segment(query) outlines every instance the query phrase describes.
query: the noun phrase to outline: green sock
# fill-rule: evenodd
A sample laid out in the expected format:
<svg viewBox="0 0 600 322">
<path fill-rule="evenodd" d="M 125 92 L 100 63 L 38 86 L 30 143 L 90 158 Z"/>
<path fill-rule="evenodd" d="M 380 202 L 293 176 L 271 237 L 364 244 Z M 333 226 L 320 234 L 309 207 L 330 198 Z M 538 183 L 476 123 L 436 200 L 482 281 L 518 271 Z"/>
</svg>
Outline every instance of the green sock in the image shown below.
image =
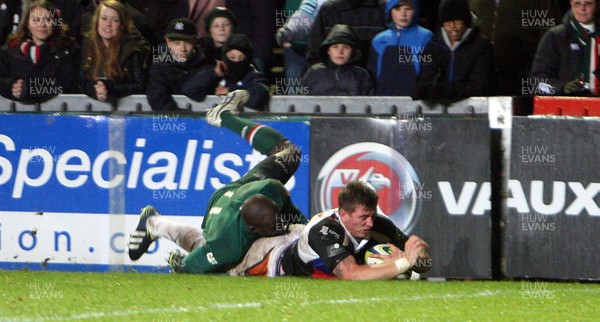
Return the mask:
<svg viewBox="0 0 600 322">
<path fill-rule="evenodd" d="M 252 147 L 263 154 L 267 155 L 277 144 L 286 139 L 281 133 L 267 126 L 253 122 L 243 118 L 234 115 L 228 111 L 224 111 L 221 115 L 222 122 L 221 125 L 239 135 L 249 142 Z"/>
</svg>

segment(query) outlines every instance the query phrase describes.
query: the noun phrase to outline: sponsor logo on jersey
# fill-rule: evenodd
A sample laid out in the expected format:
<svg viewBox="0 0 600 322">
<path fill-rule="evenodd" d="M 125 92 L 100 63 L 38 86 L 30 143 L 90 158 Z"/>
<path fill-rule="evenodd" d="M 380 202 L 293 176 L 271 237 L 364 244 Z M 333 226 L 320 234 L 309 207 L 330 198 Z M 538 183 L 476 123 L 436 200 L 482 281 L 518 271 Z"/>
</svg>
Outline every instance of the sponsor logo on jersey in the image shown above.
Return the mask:
<svg viewBox="0 0 600 322">
<path fill-rule="evenodd" d="M 209 263 L 213 265 L 217 265 L 218 263 L 214 256 L 215 255 L 211 252 L 210 252 L 206 254 L 207 259 Z"/>
<path fill-rule="evenodd" d="M 346 251 L 346 248 L 342 247 L 341 246 L 339 243 L 335 243 L 335 244 L 327 246 L 326 249 L 326 253 L 328 258 L 334 257 Z"/>
<path fill-rule="evenodd" d="M 320 171 L 317 179 L 316 204 L 320 211 L 337 207 L 337 194 L 349 182 L 353 180 L 360 180 L 375 190 L 379 196 L 378 212 L 386 215 L 404 232 L 408 234 L 414 227 L 420 213 L 421 201 L 418 194 L 421 187 L 418 176 L 412 166 L 405 157 L 395 150 L 385 145 L 371 142 L 361 142 L 346 147 L 333 154 L 327 161 Z"/>
</svg>

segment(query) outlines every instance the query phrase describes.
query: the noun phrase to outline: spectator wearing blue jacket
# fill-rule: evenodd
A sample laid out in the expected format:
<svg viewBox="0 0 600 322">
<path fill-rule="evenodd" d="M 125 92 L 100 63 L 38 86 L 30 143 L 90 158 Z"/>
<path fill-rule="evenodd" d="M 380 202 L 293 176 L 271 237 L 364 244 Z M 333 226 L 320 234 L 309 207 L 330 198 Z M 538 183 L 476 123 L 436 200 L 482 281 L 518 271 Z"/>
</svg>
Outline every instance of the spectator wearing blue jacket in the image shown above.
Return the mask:
<svg viewBox="0 0 600 322">
<path fill-rule="evenodd" d="M 409 96 L 421 69 L 421 64 L 427 63 L 427 57 L 423 55 L 423 51 L 432 37 L 432 32 L 418 25 L 418 13 L 419 5 L 417 0 L 388 0 L 385 11 L 388 30 L 381 32 L 373 39 L 367 68 L 375 78 L 376 82 L 375 96 Z"/>
</svg>

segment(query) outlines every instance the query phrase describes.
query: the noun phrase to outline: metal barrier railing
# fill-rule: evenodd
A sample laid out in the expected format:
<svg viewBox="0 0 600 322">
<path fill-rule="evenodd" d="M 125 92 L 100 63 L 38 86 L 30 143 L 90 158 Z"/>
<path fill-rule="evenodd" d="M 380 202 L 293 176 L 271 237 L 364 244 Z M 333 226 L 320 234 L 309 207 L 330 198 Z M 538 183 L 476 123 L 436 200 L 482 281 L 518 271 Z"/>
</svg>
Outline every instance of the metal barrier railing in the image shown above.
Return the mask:
<svg viewBox="0 0 600 322">
<path fill-rule="evenodd" d="M 349 96 L 276 96 L 271 97 L 267 111 L 276 114 L 310 114 L 371 115 L 450 114 L 488 114 L 489 97 L 473 97 L 458 101 L 415 101 L 408 97 Z M 0 112 L 81 112 L 104 113 L 119 112 L 134 113 L 153 112 L 145 95 L 132 95 L 122 98 L 114 105 L 93 99 L 85 95 L 71 94 L 64 94 L 42 103 L 25 104 L 0 97 Z M 192 112 L 203 112 L 219 103 L 221 97 L 211 95 L 201 102 L 194 101 L 183 95 L 173 96 L 179 107 Z"/>
</svg>

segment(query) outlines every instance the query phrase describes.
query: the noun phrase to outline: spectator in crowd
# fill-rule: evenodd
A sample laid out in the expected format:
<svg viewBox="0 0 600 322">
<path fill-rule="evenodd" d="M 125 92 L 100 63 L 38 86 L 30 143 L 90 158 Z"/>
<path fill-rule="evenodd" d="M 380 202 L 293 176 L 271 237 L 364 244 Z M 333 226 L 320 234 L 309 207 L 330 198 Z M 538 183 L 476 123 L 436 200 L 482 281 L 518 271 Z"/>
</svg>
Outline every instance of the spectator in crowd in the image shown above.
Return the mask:
<svg viewBox="0 0 600 322">
<path fill-rule="evenodd" d="M 209 12 L 206 16 L 205 20 L 206 22 L 205 29 L 208 34 L 208 36 L 200 38 L 199 45 L 209 59 L 220 60 L 222 56 L 222 48 L 227 39 L 235 32 L 236 26 L 236 19 L 231 11 L 224 7 L 217 7 Z"/>
<path fill-rule="evenodd" d="M 101 101 L 113 100 L 128 95 L 145 93 L 147 81 L 147 61 L 149 50 L 149 44 L 134 28 L 125 6 L 118 1 L 108 0 L 98 5 L 92 20 L 91 27 L 84 42 L 83 51 L 82 81 L 80 90 L 87 95 Z"/>
<path fill-rule="evenodd" d="M 60 94 L 77 92 L 74 89 L 77 72 L 78 48 L 73 38 L 68 35 L 68 26 L 62 22 L 60 15 L 52 3 L 44 0 L 32 2 L 30 7 L 26 12 L 16 33 L 9 36 L 6 47 L 0 52 L 0 95 L 10 99 L 30 103 L 44 101 Z"/>
<path fill-rule="evenodd" d="M 251 275 L 275 277 L 288 275 L 308 277 L 329 277 L 334 276 L 341 279 L 358 280 L 376 280 L 391 279 L 414 272 L 420 274 L 429 270 L 433 264 L 428 254 L 428 244 L 416 235 L 408 237 L 386 216 L 377 213 L 378 196 L 375 191 L 362 182 L 356 180 L 348 183 L 338 194 L 338 208 L 314 215 L 307 225 L 291 225 L 289 235 L 258 239 L 248 251 L 240 264 L 229 271 L 230 275 Z M 393 250 L 389 256 L 379 256 L 383 263 L 372 265 L 365 265 L 365 253 L 370 247 L 384 242 Z"/>
<path fill-rule="evenodd" d="M 270 75 L 272 51 L 275 44 L 276 20 L 277 19 L 278 7 L 277 1 L 269 0 L 227 0 L 226 3 L 227 8 L 232 11 L 236 18 L 237 22 L 237 32 L 247 35 L 250 39 L 254 48 L 254 56 L 252 63 L 259 71 L 266 75 Z"/>
<path fill-rule="evenodd" d="M 24 2 L 19 0 L 0 0 L 0 47 L 4 45 L 7 39 L 10 34 L 16 32 L 22 15 L 23 7 L 26 7 L 27 1 Z"/>
<path fill-rule="evenodd" d="M 94 0 L 53 0 L 51 1 L 60 12 L 63 20 L 69 27 L 69 32 L 71 36 L 75 38 L 78 43 L 81 43 L 85 30 L 82 25 L 84 17 L 89 17 L 94 11 L 96 7 Z"/>
<path fill-rule="evenodd" d="M 176 17 L 177 9 L 179 0 L 123 0 L 121 1 L 129 5 L 144 16 L 152 34 L 148 36 L 138 27 L 143 36 L 147 38 L 151 45 L 157 44 L 163 41 L 166 30 L 169 22 Z M 137 27 L 138 20 L 132 15 L 130 15 L 134 20 Z"/>
<path fill-rule="evenodd" d="M 375 77 L 376 86 L 375 95 L 380 96 L 410 96 L 416 80 L 421 70 L 421 64 L 426 62 L 426 58 L 422 53 L 432 36 L 430 31 L 418 25 L 418 0 L 388 0 L 386 8 L 386 13 L 388 30 L 380 33 L 373 39 L 368 67 L 369 72 Z"/>
<path fill-rule="evenodd" d="M 206 29 L 206 17 L 208 13 L 217 7 L 225 6 L 225 0 L 179 0 L 179 4 L 177 12 L 177 17 L 186 17 L 194 22 L 196 26 L 198 36 L 201 38 L 208 36 L 208 32 Z"/>
<path fill-rule="evenodd" d="M 598 17 L 598 3 L 594 0 L 571 0 L 571 10 L 565 15 L 561 25 L 552 28 L 546 33 L 539 44 L 533 65 L 531 77 L 540 81 L 538 87 L 538 93 L 545 95 L 585 96 L 599 96 L 599 80 L 600 72 L 598 58 L 598 35 L 600 24 Z"/>
<path fill-rule="evenodd" d="M 196 28 L 193 22 L 186 18 L 178 18 L 171 21 L 168 27 L 165 36 L 167 50 L 163 47 L 152 55 L 152 64 L 149 71 L 148 87 L 146 93 L 148 101 L 154 111 L 175 111 L 182 110 L 171 96 L 177 94 L 182 95 L 181 87 L 185 80 L 199 72 L 203 68 L 211 68 L 213 65 L 213 61 L 208 59 L 197 45 L 197 39 Z"/>
<path fill-rule="evenodd" d="M 494 47 L 495 55 L 494 59 L 497 76 L 497 85 L 496 94 L 507 96 L 520 96 L 523 92 L 523 85 L 530 73 L 532 63 L 538 43 L 547 30 L 560 23 L 560 12 L 556 0 L 469 0 L 469 6 L 471 10 L 477 17 L 477 23 L 484 35 L 490 39 Z"/>
<path fill-rule="evenodd" d="M 370 74 L 364 69 L 354 65 L 361 55 L 358 37 L 355 32 L 350 26 L 338 24 L 334 26 L 329 34 L 322 44 L 320 50 L 323 62 L 314 65 L 307 71 L 302 80 L 301 87 L 307 89 L 307 95 L 355 96 L 371 95 L 374 87 Z"/>
<path fill-rule="evenodd" d="M 284 25 L 277 30 L 276 35 L 277 44 L 283 48 L 284 52 L 284 76 L 289 79 L 300 79 L 303 75 L 308 67 L 306 60 L 306 50 L 309 34 L 318 12 L 321 6 L 327 0 L 304 0 L 298 5 L 299 0 L 291 1 L 285 1 L 285 12 L 295 10 L 293 14 L 287 19 Z"/>
<path fill-rule="evenodd" d="M 204 100 L 207 95 L 225 95 L 236 90 L 241 89 L 247 90 L 250 94 L 250 96 L 246 106 L 253 109 L 260 110 L 264 110 L 269 99 L 269 84 L 267 78 L 251 64 L 253 57 L 253 48 L 250 40 L 245 34 L 233 34 L 225 43 L 222 50 L 223 56 L 223 60 L 218 60 L 213 68 L 204 69 L 195 75 L 189 78 L 182 86 L 182 92 L 189 97 L 197 101 Z"/>
<path fill-rule="evenodd" d="M 386 24 L 385 11 L 385 0 L 331 0 L 322 5 L 317 15 L 316 20 L 312 27 L 309 38 L 307 58 L 309 66 L 318 63 L 320 59 L 319 50 L 321 44 L 331 30 L 332 27 L 337 24 L 345 24 L 351 26 L 356 31 L 360 43 L 359 48 L 364 55 L 355 65 L 365 68 L 372 40 L 377 34 L 385 30 Z"/>
<path fill-rule="evenodd" d="M 442 24 L 424 51 L 424 57 L 429 59 L 424 63 L 420 74 L 413 90 L 413 99 L 460 99 L 475 96 L 491 96 L 493 72 L 493 48 L 491 42 L 482 35 L 478 27 L 473 26 L 473 19 L 466 0 L 443 0 L 439 7 L 439 20 Z"/>
<path fill-rule="evenodd" d="M 169 263 L 175 272 L 201 274 L 225 272 L 240 262 L 254 241 L 260 237 L 273 236 L 285 234 L 290 223 L 307 223 L 306 219 L 292 201 L 284 185 L 293 175 L 300 164 L 301 150 L 279 132 L 267 126 L 261 125 L 236 116 L 243 107 L 249 95 L 243 90 L 238 90 L 229 94 L 222 102 L 207 113 L 207 122 L 211 125 L 228 129 L 248 141 L 252 147 L 267 157 L 241 178 L 222 187 L 213 194 L 208 202 L 201 228 L 192 225 L 177 223 L 158 213 L 153 206 L 144 207 L 135 231 L 129 237 L 129 256 L 131 260 L 138 260 L 156 239 L 163 237 L 177 244 L 190 254 L 183 256 L 178 251 L 170 254 Z"/>
<path fill-rule="evenodd" d="M 133 22 L 134 27 L 146 41 L 153 45 L 154 45 L 163 41 L 155 39 L 155 32 L 153 28 L 150 23 L 148 16 L 142 13 L 132 6 L 125 0 L 114 0 L 121 2 L 125 7 L 128 15 Z M 90 30 L 93 17 L 97 8 L 97 5 L 94 10 L 85 12 L 81 20 L 82 35 L 86 33 Z M 99 3 L 102 0 L 95 0 Z"/>
</svg>

